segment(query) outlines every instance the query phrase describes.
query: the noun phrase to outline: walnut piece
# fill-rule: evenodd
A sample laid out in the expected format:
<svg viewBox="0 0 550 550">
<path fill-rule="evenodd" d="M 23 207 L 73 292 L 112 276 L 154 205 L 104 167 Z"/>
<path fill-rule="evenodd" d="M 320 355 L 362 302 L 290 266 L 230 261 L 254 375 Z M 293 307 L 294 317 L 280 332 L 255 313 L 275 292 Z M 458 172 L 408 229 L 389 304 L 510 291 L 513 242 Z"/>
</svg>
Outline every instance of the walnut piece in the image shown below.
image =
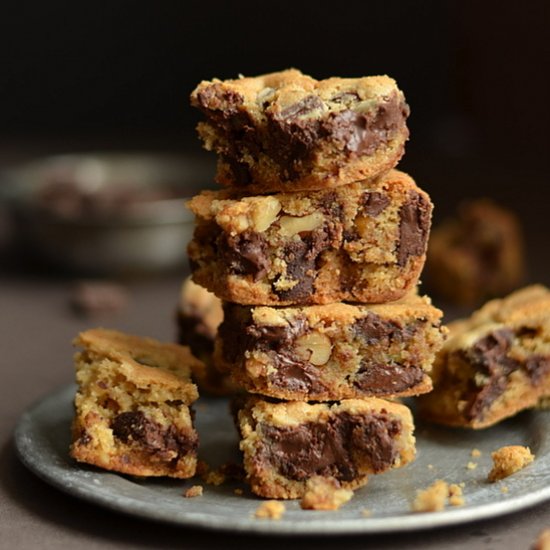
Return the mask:
<svg viewBox="0 0 550 550">
<path fill-rule="evenodd" d="M 332 349 L 332 345 L 330 340 L 326 335 L 316 331 L 312 331 L 305 334 L 297 339 L 295 343 L 295 349 L 296 353 L 301 359 L 310 363 L 316 366 L 321 366 L 327 363 L 330 357 Z"/>
</svg>

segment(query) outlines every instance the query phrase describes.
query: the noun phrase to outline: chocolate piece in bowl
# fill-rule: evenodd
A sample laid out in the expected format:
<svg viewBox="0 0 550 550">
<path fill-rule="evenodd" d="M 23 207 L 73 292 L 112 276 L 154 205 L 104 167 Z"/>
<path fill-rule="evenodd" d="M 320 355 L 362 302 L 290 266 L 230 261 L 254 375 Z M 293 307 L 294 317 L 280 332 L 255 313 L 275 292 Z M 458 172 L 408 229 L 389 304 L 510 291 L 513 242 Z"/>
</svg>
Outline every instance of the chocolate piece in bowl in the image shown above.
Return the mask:
<svg viewBox="0 0 550 550">
<path fill-rule="evenodd" d="M 201 193 L 188 202 L 188 206 L 196 215 L 196 229 L 188 250 L 194 281 L 225 300 L 242 304 L 267 305 L 318 304 L 341 301 L 380 303 L 399 299 L 415 287 L 425 260 L 425 255 L 431 220 L 432 205 L 428 195 L 420 189 L 409 176 L 395 169 L 377 180 L 357 182 L 336 188 L 317 191 L 248 196 L 235 195 L 226 191 Z"/>
<path fill-rule="evenodd" d="M 375 178 L 396 166 L 403 153 L 408 134 L 406 121 L 410 111 L 394 80 L 386 76 L 375 76 L 359 78 L 334 78 L 318 81 L 294 69 L 259 76 L 222 81 L 216 79 L 201 82 L 191 95 L 191 104 L 205 113 L 206 121 L 199 124 L 198 132 L 206 148 L 219 154 L 217 182 L 249 193 L 285 192 L 333 187 L 359 180 Z"/>
</svg>

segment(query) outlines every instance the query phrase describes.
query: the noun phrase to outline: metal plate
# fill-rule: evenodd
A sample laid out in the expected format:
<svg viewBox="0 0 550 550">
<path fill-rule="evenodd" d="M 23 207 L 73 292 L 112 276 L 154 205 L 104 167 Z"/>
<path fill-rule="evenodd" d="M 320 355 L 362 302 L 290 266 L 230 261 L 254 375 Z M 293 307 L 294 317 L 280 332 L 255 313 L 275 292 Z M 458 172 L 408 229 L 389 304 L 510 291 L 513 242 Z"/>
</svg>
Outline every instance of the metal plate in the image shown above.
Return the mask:
<svg viewBox="0 0 550 550">
<path fill-rule="evenodd" d="M 241 485 L 228 483 L 218 487 L 204 485 L 204 494 L 200 497 L 185 499 L 182 494 L 186 487 L 202 482 L 196 480 L 136 479 L 77 465 L 68 455 L 74 385 L 57 391 L 31 407 L 20 419 L 15 433 L 16 445 L 20 457 L 27 467 L 47 482 L 68 493 L 111 509 L 141 517 L 175 524 L 221 530 L 273 534 L 322 534 L 402 532 L 463 523 L 496 516 L 526 508 L 550 498 L 550 411 L 529 411 L 490 429 L 478 432 L 419 425 L 416 430 L 418 455 L 415 462 L 402 469 L 371 478 L 367 486 L 357 491 L 353 499 L 337 512 L 314 512 L 301 510 L 297 501 L 287 501 L 284 517 L 278 521 L 254 519 L 254 512 L 261 501 L 245 488 L 243 496 L 235 495 L 234 490 Z M 201 399 L 196 406 L 197 427 L 201 438 L 200 455 L 212 466 L 237 458 L 237 439 L 228 410 L 228 401 L 221 399 Z M 455 483 L 464 482 L 465 506 L 451 507 L 441 512 L 418 514 L 409 511 L 417 489 L 428 487 L 436 478 Z M 509 444 L 528 445 L 537 458 L 530 466 L 501 482 L 490 485 L 486 480 L 491 464 L 490 452 Z M 473 447 L 483 452 L 479 458 L 471 458 Z M 477 464 L 476 469 L 466 467 L 471 462 Z M 369 510 L 370 516 L 365 518 L 364 509 Z"/>
</svg>

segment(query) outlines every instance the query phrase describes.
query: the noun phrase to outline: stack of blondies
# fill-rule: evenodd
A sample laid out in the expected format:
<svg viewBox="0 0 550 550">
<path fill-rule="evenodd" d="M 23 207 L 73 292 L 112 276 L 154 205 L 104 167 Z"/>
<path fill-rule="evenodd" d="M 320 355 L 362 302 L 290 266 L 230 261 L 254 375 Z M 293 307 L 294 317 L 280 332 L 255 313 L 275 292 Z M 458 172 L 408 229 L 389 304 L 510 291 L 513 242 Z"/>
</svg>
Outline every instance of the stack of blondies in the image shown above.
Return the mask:
<svg viewBox="0 0 550 550">
<path fill-rule="evenodd" d="M 247 479 L 254 493 L 269 498 L 296 498 L 304 495 L 307 481 L 318 476 L 335 480 L 341 487 L 353 489 L 365 484 L 368 476 L 404 465 L 415 457 L 412 413 L 395 398 L 424 394 L 432 389 L 429 372 L 435 353 L 441 348 L 445 331 L 441 326 L 441 312 L 415 290 L 425 259 L 432 209 L 430 198 L 408 175 L 394 169 L 402 155 L 408 135 L 406 120 L 410 109 L 393 79 L 385 76 L 318 81 L 294 69 L 253 78 L 202 82 L 191 95 L 192 104 L 207 116 L 197 129 L 207 149 L 219 153 L 217 179 L 226 189 L 201 193 L 188 203 L 198 223 L 188 252 L 194 281 L 224 300 L 224 319 L 218 330 L 215 355 L 217 366 L 248 392 L 237 413 Z"/>
</svg>

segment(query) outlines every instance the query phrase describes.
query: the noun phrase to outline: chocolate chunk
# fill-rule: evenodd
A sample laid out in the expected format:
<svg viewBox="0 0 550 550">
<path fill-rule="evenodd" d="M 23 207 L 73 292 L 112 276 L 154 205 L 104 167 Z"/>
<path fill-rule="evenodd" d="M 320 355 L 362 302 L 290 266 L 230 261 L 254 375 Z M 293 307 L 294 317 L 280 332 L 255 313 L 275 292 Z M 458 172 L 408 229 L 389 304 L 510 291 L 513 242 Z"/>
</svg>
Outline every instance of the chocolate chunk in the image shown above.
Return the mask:
<svg viewBox="0 0 550 550">
<path fill-rule="evenodd" d="M 118 414 L 114 419 L 111 426 L 114 436 L 127 444 L 135 442 L 145 447 L 147 451 L 158 455 L 162 458 L 173 458 L 174 454 L 179 455 L 185 454 L 196 448 L 198 443 L 195 439 L 179 433 L 174 426 L 170 426 L 166 429 L 156 422 L 149 419 L 140 411 L 126 412 Z"/>
<path fill-rule="evenodd" d="M 243 103 L 243 97 L 235 91 L 227 89 L 220 85 L 216 84 L 205 88 L 198 93 L 196 105 L 209 117 L 221 117 L 225 119 L 235 115 L 239 112 L 239 108 Z"/>
<path fill-rule="evenodd" d="M 392 137 L 394 133 L 403 127 L 409 112 L 408 106 L 394 93 L 385 103 L 381 104 L 375 112 L 359 112 L 349 109 L 336 113 L 331 113 L 321 125 L 322 130 L 333 139 L 341 144 L 347 152 L 359 155 L 368 155 L 374 153 L 381 145 L 385 145 Z"/>
<path fill-rule="evenodd" d="M 399 393 L 412 388 L 423 381 L 425 375 L 421 368 L 416 366 L 411 366 L 405 367 L 395 364 L 362 365 L 353 381 L 353 385 L 362 391 L 368 394 L 379 395 L 387 395 Z"/>
<path fill-rule="evenodd" d="M 312 292 L 316 273 L 316 261 L 319 255 L 322 251 L 330 246 L 329 236 L 325 228 L 304 235 L 300 241 L 294 241 L 285 247 L 283 254 L 283 258 L 286 263 L 286 278 L 296 280 L 297 284 L 289 290 L 280 291 L 273 287 L 273 291 L 278 295 L 281 300 L 290 300 L 296 303 L 305 303 Z"/>
<path fill-rule="evenodd" d="M 407 261 L 410 256 L 420 256 L 424 254 L 426 249 L 431 219 L 431 206 L 428 200 L 422 195 L 416 192 L 410 192 L 408 201 L 400 208 L 399 241 L 397 251 L 397 257 L 398 265 L 402 267 L 406 265 Z"/>
<path fill-rule="evenodd" d="M 530 378 L 533 385 L 537 385 L 550 371 L 550 357 L 546 356 L 537 355 L 533 355 L 526 361 L 524 367 Z"/>
<path fill-rule="evenodd" d="M 297 102 L 283 109 L 279 112 L 275 114 L 273 118 L 278 121 L 286 123 L 296 123 L 299 118 L 310 113 L 315 110 L 323 109 L 324 105 L 320 97 L 311 95 L 313 96 L 308 96 Z"/>
<path fill-rule="evenodd" d="M 366 345 L 380 345 L 387 348 L 393 341 L 401 342 L 410 337 L 415 329 L 415 327 L 404 327 L 393 321 L 385 320 L 370 311 L 366 316 L 356 320 L 352 328 L 355 335 L 365 341 Z"/>
<path fill-rule="evenodd" d="M 272 465 L 281 475 L 294 480 L 304 480 L 314 475 L 330 476 L 342 481 L 352 481 L 357 475 L 357 465 L 353 456 L 360 456 L 368 459 L 374 472 L 380 472 L 393 464 L 397 452 L 392 438 L 401 431 L 400 422 L 389 419 L 387 415 L 382 413 L 375 413 L 368 415 L 353 415 L 343 413 L 329 419 L 326 423 L 309 422 L 295 427 L 276 427 L 261 423 L 258 428 L 262 433 L 266 443 L 261 450 L 259 459 Z"/>
<path fill-rule="evenodd" d="M 361 198 L 361 205 L 363 212 L 370 216 L 375 217 L 379 215 L 390 203 L 390 198 L 385 194 L 377 192 L 364 192 Z"/>
<path fill-rule="evenodd" d="M 272 357 L 276 371 L 269 375 L 269 382 L 275 387 L 285 390 L 307 394 L 306 395 L 323 393 L 328 389 L 319 380 L 319 374 L 318 369 L 309 364 L 299 361 L 294 360 L 292 356 L 292 348 L 285 355 L 277 354 Z"/>
<path fill-rule="evenodd" d="M 218 240 L 218 248 L 221 259 L 225 264 L 229 272 L 241 275 L 252 275 L 256 282 L 267 273 L 271 265 L 269 257 L 267 255 L 267 244 L 264 236 L 256 232 L 250 231 L 246 231 L 233 236 L 223 232 Z"/>
<path fill-rule="evenodd" d="M 507 356 L 514 336 L 513 332 L 509 329 L 504 328 L 493 332 L 477 341 L 470 350 L 461 350 L 456 352 L 478 372 L 485 376 L 487 381 L 480 390 L 478 387 L 472 388 L 468 405 L 464 412 L 465 416 L 470 420 L 483 418 L 484 412 L 491 403 L 500 396 L 506 387 L 508 375 L 522 366 L 517 360 Z"/>
</svg>

